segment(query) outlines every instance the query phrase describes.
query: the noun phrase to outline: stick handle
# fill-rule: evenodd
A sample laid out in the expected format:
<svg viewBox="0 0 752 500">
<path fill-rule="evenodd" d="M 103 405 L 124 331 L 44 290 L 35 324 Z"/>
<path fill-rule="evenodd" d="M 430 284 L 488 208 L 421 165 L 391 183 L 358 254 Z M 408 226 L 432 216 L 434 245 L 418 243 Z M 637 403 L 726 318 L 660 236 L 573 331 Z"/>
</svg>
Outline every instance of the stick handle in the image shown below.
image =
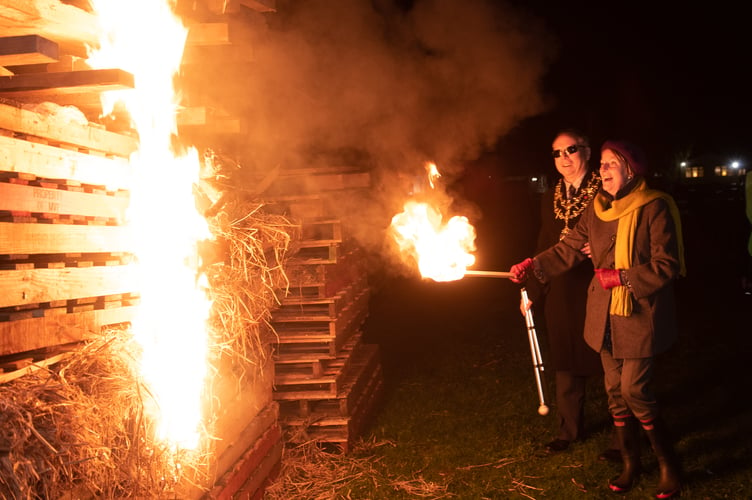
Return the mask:
<svg viewBox="0 0 752 500">
<path fill-rule="evenodd" d="M 544 414 L 548 412 L 545 402 L 543 387 L 543 378 L 544 366 L 541 354 L 536 331 L 535 329 L 533 316 L 531 308 L 528 308 L 529 300 L 526 289 L 521 287 L 521 294 L 523 306 L 525 309 L 525 316 L 528 335 L 531 353 L 539 399 L 540 408 L 539 413 Z M 542 411 L 545 407 L 545 413 Z"/>
<path fill-rule="evenodd" d="M 509 279 L 513 277 L 513 273 L 509 272 L 495 271 L 469 270 L 465 270 L 465 276 L 470 277 L 481 277 L 504 278 Z"/>
</svg>

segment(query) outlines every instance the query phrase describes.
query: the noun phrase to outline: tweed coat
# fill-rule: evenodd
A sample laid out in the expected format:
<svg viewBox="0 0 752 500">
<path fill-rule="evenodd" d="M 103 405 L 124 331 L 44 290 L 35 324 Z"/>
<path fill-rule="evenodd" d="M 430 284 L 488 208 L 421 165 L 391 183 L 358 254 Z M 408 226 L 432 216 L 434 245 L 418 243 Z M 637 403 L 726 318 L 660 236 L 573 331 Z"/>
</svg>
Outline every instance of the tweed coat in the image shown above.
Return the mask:
<svg viewBox="0 0 752 500">
<path fill-rule="evenodd" d="M 677 338 L 676 311 L 673 284 L 680 271 L 677 229 L 666 201 L 659 197 L 643 206 L 637 220 L 632 257 L 632 267 L 625 271 L 634 305 L 632 314 L 627 317 L 609 315 L 611 291 L 603 289 L 594 274 L 589 284 L 584 333 L 585 342 L 599 353 L 602 349 L 607 321 L 610 321 L 613 357 L 619 359 L 651 357 L 668 349 Z M 618 221 L 602 221 L 597 217 L 592 203 L 584 212 L 574 229 L 562 241 L 535 256 L 535 275 L 543 282 L 562 273 L 587 258 L 579 251 L 586 242 L 590 243 L 592 260 L 595 268 L 615 268 L 615 244 Z"/>
</svg>

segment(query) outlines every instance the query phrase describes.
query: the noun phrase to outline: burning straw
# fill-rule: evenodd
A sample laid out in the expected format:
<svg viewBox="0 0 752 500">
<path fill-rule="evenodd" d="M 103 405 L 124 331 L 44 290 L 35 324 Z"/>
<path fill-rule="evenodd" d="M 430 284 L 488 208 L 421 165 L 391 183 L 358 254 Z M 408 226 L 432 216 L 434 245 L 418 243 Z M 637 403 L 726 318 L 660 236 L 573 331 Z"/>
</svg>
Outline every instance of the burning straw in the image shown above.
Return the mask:
<svg viewBox="0 0 752 500">
<path fill-rule="evenodd" d="M 196 471 L 202 459 L 199 453 L 192 457 L 182 456 L 178 466 L 172 453 L 149 440 L 150 424 L 143 416 L 144 399 L 148 397 L 134 372 L 134 360 L 137 354 L 137 346 L 126 330 L 111 330 L 99 338 L 83 346 L 51 369 L 41 369 L 0 386 L 0 497 L 10 499 L 57 498 L 68 492 L 78 498 L 97 497 L 112 498 L 161 498 L 177 484 L 182 474 L 179 468 Z"/>
<path fill-rule="evenodd" d="M 182 487 L 206 485 L 210 443 L 204 443 L 206 449 L 175 451 L 155 441 L 153 425 L 145 416 L 144 403 L 152 397 L 141 382 L 135 364 L 141 351 L 125 326 L 105 332 L 98 338 L 74 350 L 61 362 L 0 385 L 0 498 L 12 500 L 58 498 L 66 494 L 76 498 L 173 498 Z M 297 227 L 281 216 L 265 213 L 261 204 L 235 197 L 224 203 L 209 221 L 217 241 L 203 249 L 203 269 L 210 282 L 214 302 L 211 326 L 213 361 L 228 356 L 236 367 L 263 366 L 269 354 L 270 312 L 279 301 L 277 295 L 287 288 L 287 280 L 282 265 Z"/>
</svg>

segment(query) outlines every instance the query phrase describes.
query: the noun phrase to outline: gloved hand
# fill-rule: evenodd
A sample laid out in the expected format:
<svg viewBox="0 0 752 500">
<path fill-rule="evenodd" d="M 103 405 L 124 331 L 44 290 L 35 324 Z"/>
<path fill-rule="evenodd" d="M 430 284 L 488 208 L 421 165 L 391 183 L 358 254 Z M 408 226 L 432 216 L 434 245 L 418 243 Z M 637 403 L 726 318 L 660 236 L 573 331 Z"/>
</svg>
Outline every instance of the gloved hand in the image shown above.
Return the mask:
<svg viewBox="0 0 752 500">
<path fill-rule="evenodd" d="M 510 270 L 513 276 L 509 279 L 515 283 L 520 283 L 524 282 L 527 278 L 528 274 L 532 272 L 534 268 L 534 263 L 531 258 L 527 258 L 519 263 L 512 266 Z"/>
<path fill-rule="evenodd" d="M 614 287 L 623 285 L 621 278 L 620 270 L 616 269 L 595 269 L 595 272 L 600 284 L 605 290 L 609 290 Z"/>
</svg>

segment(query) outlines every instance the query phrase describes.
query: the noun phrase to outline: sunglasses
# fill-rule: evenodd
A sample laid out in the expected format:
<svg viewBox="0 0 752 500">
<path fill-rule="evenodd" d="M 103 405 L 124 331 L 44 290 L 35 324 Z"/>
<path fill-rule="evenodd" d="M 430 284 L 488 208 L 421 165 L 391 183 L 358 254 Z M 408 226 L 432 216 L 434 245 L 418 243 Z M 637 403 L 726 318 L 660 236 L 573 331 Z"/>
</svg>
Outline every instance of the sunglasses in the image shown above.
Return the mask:
<svg viewBox="0 0 752 500">
<path fill-rule="evenodd" d="M 551 153 L 553 158 L 559 158 L 562 154 L 566 153 L 568 155 L 572 155 L 576 153 L 582 146 L 578 145 L 572 145 L 562 150 L 553 150 Z"/>
</svg>

